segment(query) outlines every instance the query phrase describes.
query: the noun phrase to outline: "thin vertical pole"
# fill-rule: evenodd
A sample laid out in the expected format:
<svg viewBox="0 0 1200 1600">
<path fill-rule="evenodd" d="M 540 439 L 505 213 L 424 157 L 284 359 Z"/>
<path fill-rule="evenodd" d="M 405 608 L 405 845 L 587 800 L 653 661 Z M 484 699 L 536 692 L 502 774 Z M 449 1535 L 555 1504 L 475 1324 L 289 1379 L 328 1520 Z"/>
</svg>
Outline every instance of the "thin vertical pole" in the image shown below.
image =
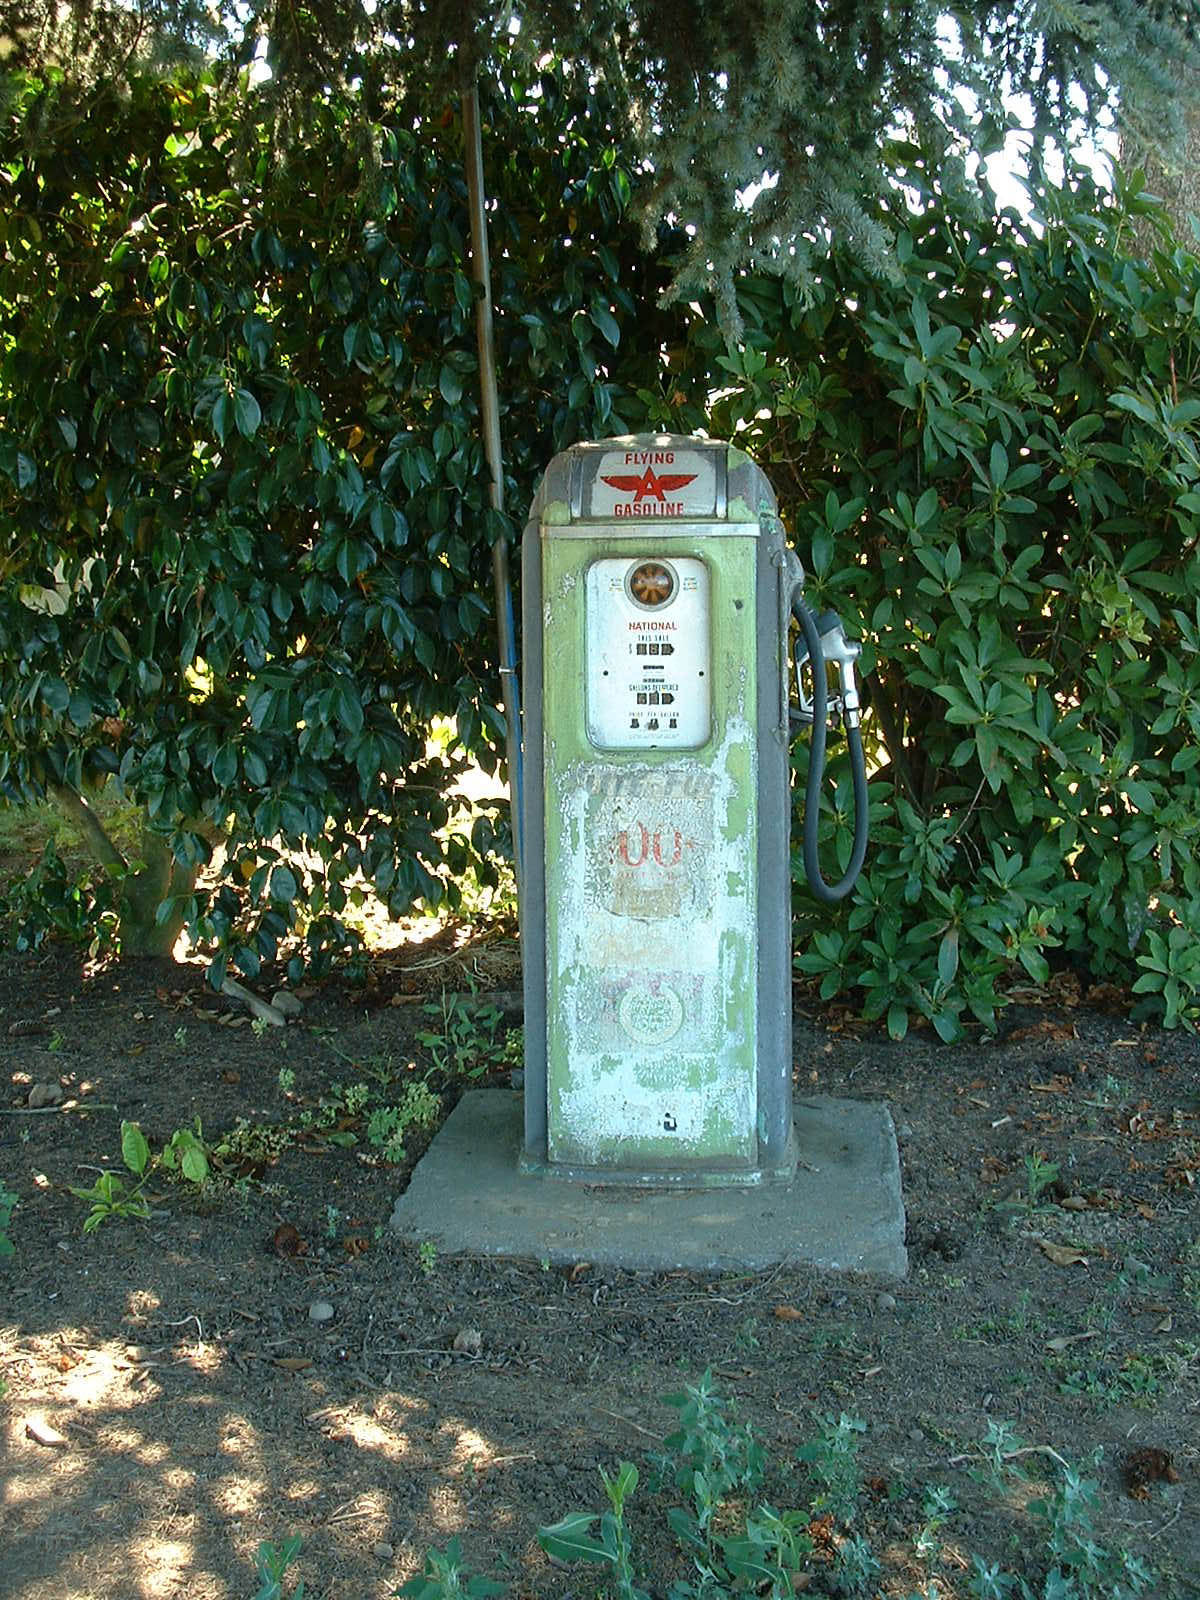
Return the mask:
<svg viewBox="0 0 1200 1600">
<path fill-rule="evenodd" d="M 472 274 L 481 291 L 476 298 L 476 322 L 484 450 L 491 478 L 489 494 L 493 510 L 503 511 L 503 475 L 489 257 L 483 188 L 482 147 L 477 86 L 473 83 L 464 93 L 464 137 L 470 220 Z M 501 698 L 506 724 L 506 753 L 510 792 L 511 823 L 519 906 L 523 878 L 522 771 L 520 705 L 512 594 L 506 541 L 502 534 L 493 544 L 493 575 L 497 621 Z"/>
</svg>

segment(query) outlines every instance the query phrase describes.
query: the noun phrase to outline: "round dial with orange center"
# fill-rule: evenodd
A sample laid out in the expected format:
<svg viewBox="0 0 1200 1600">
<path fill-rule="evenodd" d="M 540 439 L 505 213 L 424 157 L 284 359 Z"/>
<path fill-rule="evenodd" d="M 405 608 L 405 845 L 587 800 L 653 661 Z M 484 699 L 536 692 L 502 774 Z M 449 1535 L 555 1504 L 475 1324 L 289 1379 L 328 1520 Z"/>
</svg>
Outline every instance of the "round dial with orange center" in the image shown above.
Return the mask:
<svg viewBox="0 0 1200 1600">
<path fill-rule="evenodd" d="M 669 568 L 660 562 L 649 561 L 641 563 L 629 576 L 628 587 L 630 595 L 639 605 L 651 609 L 660 607 L 670 600 L 675 590 L 675 578 Z"/>
</svg>

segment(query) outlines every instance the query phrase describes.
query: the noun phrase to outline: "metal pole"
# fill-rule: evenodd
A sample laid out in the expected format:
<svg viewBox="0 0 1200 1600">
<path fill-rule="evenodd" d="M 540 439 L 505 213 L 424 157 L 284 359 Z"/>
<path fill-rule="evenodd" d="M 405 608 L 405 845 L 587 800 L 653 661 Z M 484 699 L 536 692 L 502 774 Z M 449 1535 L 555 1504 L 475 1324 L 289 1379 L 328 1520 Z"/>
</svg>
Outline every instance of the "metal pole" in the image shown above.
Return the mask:
<svg viewBox="0 0 1200 1600">
<path fill-rule="evenodd" d="M 503 511 L 503 476 L 488 245 L 486 230 L 478 91 L 474 83 L 464 92 L 464 140 L 470 221 L 472 274 L 481 291 L 476 300 L 476 321 L 484 450 L 490 473 L 490 501 L 494 510 Z M 502 707 L 506 723 L 506 747 L 515 871 L 520 905 L 523 876 L 521 721 L 512 594 L 506 541 L 502 534 L 493 545 L 493 574 L 497 620 Z"/>
</svg>

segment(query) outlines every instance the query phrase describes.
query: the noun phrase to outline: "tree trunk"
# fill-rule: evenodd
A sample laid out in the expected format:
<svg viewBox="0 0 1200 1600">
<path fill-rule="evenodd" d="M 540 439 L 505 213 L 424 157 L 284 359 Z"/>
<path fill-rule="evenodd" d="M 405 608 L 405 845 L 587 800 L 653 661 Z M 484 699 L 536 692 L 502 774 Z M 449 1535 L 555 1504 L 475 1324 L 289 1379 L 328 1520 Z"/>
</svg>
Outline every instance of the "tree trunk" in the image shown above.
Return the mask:
<svg viewBox="0 0 1200 1600">
<path fill-rule="evenodd" d="M 142 822 L 136 866 L 130 867 L 89 802 L 73 788 L 65 785 L 54 788 L 54 797 L 60 808 L 80 830 L 89 849 L 107 872 L 121 878 L 120 934 L 123 953 L 137 955 L 170 956 L 185 921 L 175 907 L 164 922 L 157 921 L 158 907 L 169 898 L 186 896 L 194 887 L 197 871 L 178 864 L 165 841 Z"/>
<path fill-rule="evenodd" d="M 166 920 L 160 923 L 156 918 L 160 905 L 169 898 L 189 895 L 195 883 L 196 870 L 181 866 L 163 839 L 143 824 L 139 846 L 140 864 L 138 870 L 126 876 L 123 887 L 121 910 L 121 945 L 125 954 L 170 956 L 184 924 L 177 900 Z"/>
</svg>

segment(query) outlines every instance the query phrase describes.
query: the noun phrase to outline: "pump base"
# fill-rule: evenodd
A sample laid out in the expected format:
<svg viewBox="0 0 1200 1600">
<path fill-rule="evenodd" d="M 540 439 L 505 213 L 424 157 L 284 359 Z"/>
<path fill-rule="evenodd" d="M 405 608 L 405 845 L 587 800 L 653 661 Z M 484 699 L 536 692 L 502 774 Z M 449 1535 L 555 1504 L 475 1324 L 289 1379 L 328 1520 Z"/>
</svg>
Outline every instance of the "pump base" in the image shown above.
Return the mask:
<svg viewBox="0 0 1200 1600">
<path fill-rule="evenodd" d="M 727 1188 L 750 1188 L 791 1183 L 798 1167 L 794 1127 L 790 1131 L 782 1162 L 776 1168 L 769 1167 L 644 1169 L 556 1163 L 523 1150 L 518 1161 L 518 1171 L 522 1176 L 553 1179 L 591 1186 L 679 1191 Z"/>
<path fill-rule="evenodd" d="M 791 1183 L 693 1188 L 637 1187 L 609 1182 L 555 1183 L 517 1172 L 524 1127 L 520 1093 L 485 1089 L 466 1093 L 414 1171 L 409 1187 L 395 1202 L 390 1227 L 412 1243 L 431 1239 L 441 1251 L 522 1258 L 571 1265 L 581 1261 L 633 1270 L 760 1271 L 783 1263 L 903 1277 L 907 1270 L 899 1160 L 892 1119 L 886 1104 L 811 1097 L 794 1103 L 799 1160 Z"/>
</svg>

